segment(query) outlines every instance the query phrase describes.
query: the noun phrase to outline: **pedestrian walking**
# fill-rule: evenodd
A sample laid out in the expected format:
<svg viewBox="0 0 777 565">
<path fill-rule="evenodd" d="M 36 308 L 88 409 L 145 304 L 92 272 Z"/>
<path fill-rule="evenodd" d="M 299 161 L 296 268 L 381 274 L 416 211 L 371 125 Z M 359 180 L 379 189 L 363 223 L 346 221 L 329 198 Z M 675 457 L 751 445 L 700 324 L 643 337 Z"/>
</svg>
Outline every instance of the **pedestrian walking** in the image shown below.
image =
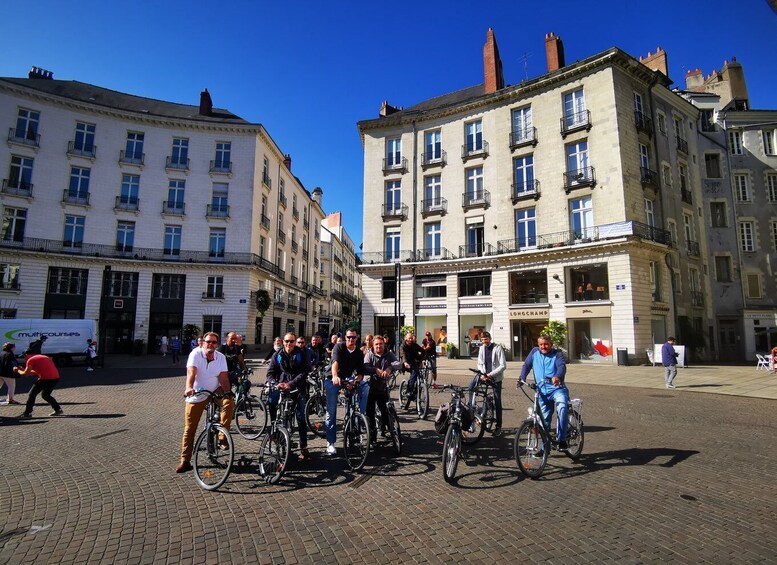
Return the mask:
<svg viewBox="0 0 777 565">
<path fill-rule="evenodd" d="M 665 373 L 666 389 L 673 389 L 676 387 L 673 383 L 677 373 L 677 358 L 679 355 L 674 348 L 675 338 L 670 336 L 662 347 L 661 351 L 662 357 L 662 363 Z"/>
<path fill-rule="evenodd" d="M 4 404 L 14 405 L 21 404 L 14 398 L 16 379 L 16 374 L 13 369 L 19 365 L 14 354 L 15 343 L 4 343 L 0 357 L 0 390 L 5 383 L 8 391 L 8 396 L 7 400 Z"/>
<path fill-rule="evenodd" d="M 27 351 L 33 354 L 42 354 L 42 347 L 44 343 L 47 339 L 47 335 L 42 335 L 36 340 L 30 343 Z"/>
<path fill-rule="evenodd" d="M 179 365 L 180 362 L 179 357 L 180 352 L 181 342 L 180 338 L 176 335 L 171 338 L 169 343 L 171 351 L 172 357 L 173 365 Z"/>
<path fill-rule="evenodd" d="M 96 343 L 92 340 L 87 338 L 87 346 L 84 351 L 85 355 L 85 360 L 87 364 L 87 371 L 94 371 L 95 366 L 94 361 L 97 355 L 96 350 Z"/>
<path fill-rule="evenodd" d="M 42 398 L 51 405 L 53 411 L 48 416 L 60 416 L 64 413 L 56 400 L 51 394 L 53 390 L 59 382 L 60 375 L 52 359 L 42 354 L 31 354 L 26 350 L 26 367 L 21 371 L 17 365 L 14 369 L 18 376 L 37 375 L 38 379 L 33 385 L 28 395 L 25 411 L 19 417 L 19 419 L 28 419 L 32 417 L 32 412 L 37 396 L 41 393 Z"/>
<path fill-rule="evenodd" d="M 166 357 L 168 346 L 168 339 L 166 335 L 162 335 L 160 339 L 159 346 L 160 344 L 160 351 L 162 355 L 163 358 Z"/>
</svg>

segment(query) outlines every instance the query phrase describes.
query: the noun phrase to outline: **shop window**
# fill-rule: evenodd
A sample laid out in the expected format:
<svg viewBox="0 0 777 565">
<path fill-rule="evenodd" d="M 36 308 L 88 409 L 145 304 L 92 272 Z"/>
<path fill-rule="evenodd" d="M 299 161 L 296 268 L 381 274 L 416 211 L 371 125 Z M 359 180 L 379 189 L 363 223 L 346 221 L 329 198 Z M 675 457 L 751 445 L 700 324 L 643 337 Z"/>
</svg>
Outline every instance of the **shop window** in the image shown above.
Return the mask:
<svg viewBox="0 0 777 565">
<path fill-rule="evenodd" d="M 382 282 L 382 299 L 395 299 L 397 295 L 396 292 L 396 277 L 383 277 Z"/>
<path fill-rule="evenodd" d="M 596 265 L 584 266 L 569 269 L 567 279 L 569 286 L 568 290 L 569 294 L 568 299 L 574 301 L 609 300 L 609 285 L 607 268 L 607 264 L 598 264 Z"/>
<path fill-rule="evenodd" d="M 447 296 L 447 292 L 446 281 L 444 277 L 416 277 L 416 298 L 441 298 Z"/>
<path fill-rule="evenodd" d="M 459 296 L 473 296 L 490 295 L 491 291 L 491 272 L 486 273 L 471 273 L 459 275 Z"/>
<path fill-rule="evenodd" d="M 523 304 L 544 303 L 548 303 L 547 286 L 547 270 L 543 270 L 529 271 L 510 273 L 509 277 L 510 293 L 510 304 Z"/>
</svg>

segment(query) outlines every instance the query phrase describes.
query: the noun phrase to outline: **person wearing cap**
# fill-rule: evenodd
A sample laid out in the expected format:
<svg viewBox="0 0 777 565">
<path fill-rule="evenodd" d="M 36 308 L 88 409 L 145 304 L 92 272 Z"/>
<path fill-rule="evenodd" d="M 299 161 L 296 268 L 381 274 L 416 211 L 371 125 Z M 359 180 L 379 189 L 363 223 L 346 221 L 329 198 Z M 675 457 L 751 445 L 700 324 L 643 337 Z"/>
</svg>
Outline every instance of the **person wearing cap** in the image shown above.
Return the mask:
<svg viewBox="0 0 777 565">
<path fill-rule="evenodd" d="M 53 411 L 48 416 L 62 416 L 63 412 L 60 406 L 51 394 L 53 390 L 59 382 L 60 375 L 52 359 L 42 354 L 33 354 L 28 349 L 25 353 L 26 359 L 26 366 L 22 371 L 18 366 L 13 369 L 18 376 L 26 376 L 32 374 L 38 376 L 38 380 L 33 385 L 28 394 L 25 412 L 20 415 L 18 419 L 28 419 L 32 417 L 32 411 L 38 394 L 42 393 L 42 398 L 51 405 Z"/>
<path fill-rule="evenodd" d="M 435 390 L 437 387 L 436 378 L 437 380 L 436 363 L 436 343 L 433 338 L 431 332 L 427 331 L 421 345 L 421 347 L 426 357 L 430 360 L 431 364 L 432 386 Z"/>
<path fill-rule="evenodd" d="M 33 355 L 42 354 L 42 349 L 43 344 L 47 339 L 47 335 L 41 335 L 38 339 L 30 343 L 27 352 Z"/>
</svg>

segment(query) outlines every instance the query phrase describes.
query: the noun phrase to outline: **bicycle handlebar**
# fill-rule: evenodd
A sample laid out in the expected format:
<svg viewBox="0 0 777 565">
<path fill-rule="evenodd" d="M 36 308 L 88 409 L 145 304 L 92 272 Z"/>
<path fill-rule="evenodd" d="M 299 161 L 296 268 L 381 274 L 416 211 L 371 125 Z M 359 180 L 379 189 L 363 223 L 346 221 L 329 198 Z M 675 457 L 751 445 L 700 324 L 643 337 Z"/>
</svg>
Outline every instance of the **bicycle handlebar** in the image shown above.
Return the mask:
<svg viewBox="0 0 777 565">
<path fill-rule="evenodd" d="M 218 393 L 216 391 L 212 391 L 201 388 L 194 391 L 192 395 L 184 395 L 185 398 L 189 398 L 201 394 L 206 394 L 208 398 L 212 397 L 216 399 L 222 399 L 228 397 L 235 397 L 234 393 L 230 391 Z"/>
</svg>

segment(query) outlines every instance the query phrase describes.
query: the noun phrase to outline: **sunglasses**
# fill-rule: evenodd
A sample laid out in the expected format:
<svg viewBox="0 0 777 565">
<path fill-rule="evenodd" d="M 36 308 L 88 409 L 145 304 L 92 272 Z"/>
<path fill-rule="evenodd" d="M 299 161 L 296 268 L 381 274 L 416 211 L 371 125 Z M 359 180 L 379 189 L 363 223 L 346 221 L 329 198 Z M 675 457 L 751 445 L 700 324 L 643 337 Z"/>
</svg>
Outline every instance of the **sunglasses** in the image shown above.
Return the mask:
<svg viewBox="0 0 777 565">
<path fill-rule="evenodd" d="M 209 344 L 215 344 L 219 343 L 217 341 L 209 340 L 204 340 L 204 343 Z"/>
<path fill-rule="evenodd" d="M 295 343 L 295 340 L 283 340 L 284 343 Z"/>
<path fill-rule="evenodd" d="M 353 340 L 357 339 L 357 336 L 351 336 L 348 335 L 344 337 L 346 338 L 344 339 Z"/>
</svg>

